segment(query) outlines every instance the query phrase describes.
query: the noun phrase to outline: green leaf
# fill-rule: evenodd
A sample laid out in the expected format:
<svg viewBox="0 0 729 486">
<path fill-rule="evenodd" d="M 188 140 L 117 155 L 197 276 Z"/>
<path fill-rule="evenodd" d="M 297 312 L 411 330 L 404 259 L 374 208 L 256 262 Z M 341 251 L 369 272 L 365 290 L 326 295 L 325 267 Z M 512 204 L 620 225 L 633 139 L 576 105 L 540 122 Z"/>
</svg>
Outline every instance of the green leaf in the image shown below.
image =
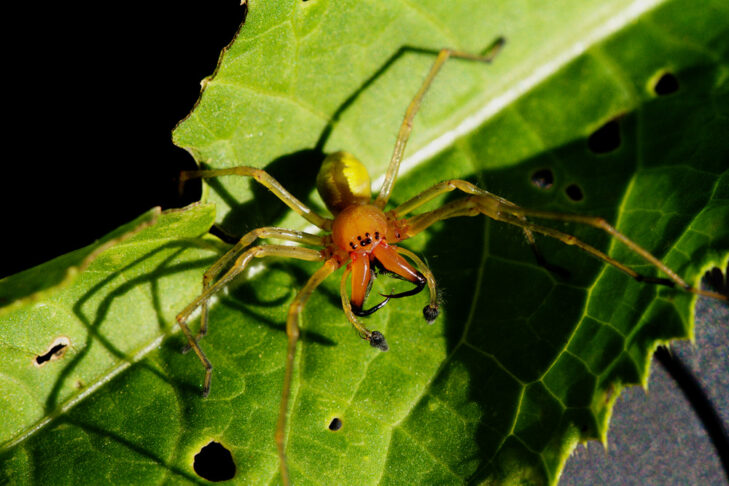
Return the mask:
<svg viewBox="0 0 729 486">
<path fill-rule="evenodd" d="M 466 178 L 525 207 L 603 216 L 694 285 L 709 262 L 726 264 L 729 253 L 729 143 L 724 135 L 729 129 L 729 39 L 724 2 L 652 1 L 475 2 L 427 2 L 387 5 L 309 0 L 305 2 L 250 2 L 247 20 L 191 114 L 176 129 L 173 139 L 209 167 L 263 166 L 297 196 L 319 210 L 324 206 L 312 188 L 323 154 L 344 148 L 359 157 L 377 178 L 385 171 L 404 111 L 435 57 L 423 51 L 449 47 L 478 52 L 502 34 L 508 44 L 491 66 L 455 60 L 447 63 L 419 111 L 392 202 L 400 203 L 444 178 Z M 420 318 L 425 296 L 393 301 L 366 321 L 386 335 L 391 350 L 384 354 L 366 345 L 351 331 L 339 305 L 337 278 L 331 278 L 312 297 L 304 314 L 288 431 L 288 464 L 295 484 L 455 484 L 467 482 L 554 484 L 568 455 L 578 441 L 605 437 L 612 404 L 624 384 L 647 382 L 648 360 L 657 342 L 691 336 L 693 297 L 681 292 L 638 283 L 571 247 L 543 237 L 537 243 L 548 262 L 570 271 L 566 280 L 538 266 L 519 229 L 478 217 L 445 221 L 402 245 L 426 256 L 444 293 L 443 315 L 430 327 Z M 283 376 L 286 305 L 318 265 L 275 260 L 256 267 L 219 297 L 210 314 L 211 333 L 200 343 L 215 367 L 211 396 L 199 397 L 203 371 L 195 355 L 180 355 L 181 335 L 164 341 L 178 312 L 199 292 L 201 274 L 216 256 L 211 238 L 198 238 L 212 224 L 211 206 L 200 206 L 162 215 L 157 223 L 104 252 L 71 282 L 0 314 L 4 402 L 2 474 L 14 483 L 103 481 L 112 478 L 120 483 L 196 482 L 192 459 L 202 446 L 215 439 L 231 451 L 240 484 L 278 482 L 278 463 L 273 438 Z M 251 180 L 230 177 L 211 181 L 206 197 L 217 204 L 217 221 L 235 235 L 266 224 L 306 229 L 306 223 Z M 577 236 L 651 276 L 655 269 L 599 231 L 557 221 L 552 226 Z M 61 334 L 73 343 L 65 355 L 36 369 L 31 362 Z M 618 145 L 603 154 L 594 152 L 599 136 L 617 127 Z M 653 88 L 666 72 L 678 81 L 678 91 L 660 97 Z M 532 175 L 543 168 L 553 171 L 554 184 L 545 190 L 532 183 Z M 22 277 L 32 289 L 42 288 L 38 271 Z M 372 292 L 388 292 L 394 283 L 380 277 Z M 61 274 L 70 263 L 53 260 L 48 268 Z M 566 190 L 574 184 L 584 197 L 575 201 Z M 327 427 L 336 416 L 344 424 L 336 433 Z M 426 206 L 428 210 L 459 195 L 451 194 Z"/>
<path fill-rule="evenodd" d="M 160 213 L 157 209 L 126 225 L 94 244 L 0 281 L 2 292 L 24 293 L 45 284 L 43 288 L 20 298 L 13 304 L 0 308 L 0 333 L 2 345 L 2 379 L 4 420 L 0 429 L 0 442 L 7 446 L 34 434 L 36 429 L 87 397 L 112 378 L 143 357 L 169 333 L 174 314 L 198 293 L 201 270 L 213 260 L 221 245 L 203 238 L 212 224 L 215 206 L 208 204 Z M 64 348 L 51 351 L 57 344 Z"/>
</svg>

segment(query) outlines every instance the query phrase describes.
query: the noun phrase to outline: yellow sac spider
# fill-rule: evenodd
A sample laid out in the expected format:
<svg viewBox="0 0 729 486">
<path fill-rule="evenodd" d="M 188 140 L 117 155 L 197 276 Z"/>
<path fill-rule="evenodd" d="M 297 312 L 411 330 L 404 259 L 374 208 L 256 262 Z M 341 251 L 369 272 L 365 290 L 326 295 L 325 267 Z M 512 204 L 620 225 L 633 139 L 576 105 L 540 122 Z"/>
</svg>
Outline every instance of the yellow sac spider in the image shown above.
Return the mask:
<svg viewBox="0 0 729 486">
<path fill-rule="evenodd" d="M 396 140 L 394 151 L 379 194 L 372 200 L 369 176 L 365 167 L 353 156 L 345 152 L 337 152 L 326 156 L 317 177 L 317 189 L 334 218 L 322 217 L 303 204 L 263 170 L 246 166 L 215 170 L 184 171 L 181 175 L 181 181 L 230 175 L 249 176 L 267 188 L 294 211 L 329 234 L 319 235 L 276 227 L 262 227 L 247 233 L 203 275 L 203 292 L 176 317 L 189 343 L 205 367 L 203 396 L 207 396 L 211 387 L 212 366 L 197 342 L 207 331 L 207 301 L 245 269 L 252 259 L 273 256 L 324 262 L 298 293 L 289 307 L 286 326 L 288 341 L 284 381 L 275 438 L 277 444 L 283 484 L 289 484 L 285 452 L 285 431 L 291 382 L 297 341 L 299 337 L 299 318 L 308 299 L 317 286 L 340 267 L 346 266 L 339 285 L 344 313 L 363 339 L 382 351 L 388 350 L 385 338 L 379 331 L 371 331 L 357 318 L 371 314 L 386 304 L 389 299 L 414 295 L 428 285 L 431 299 L 422 311 L 427 322 L 432 323 L 439 314 L 439 306 L 434 276 L 425 263 L 414 253 L 396 244 L 416 235 L 438 221 L 454 217 L 483 215 L 521 228 L 540 264 L 544 264 L 537 251 L 533 234 L 540 233 L 577 247 L 639 281 L 678 287 L 685 291 L 727 301 L 726 296 L 692 287 L 655 257 L 598 217 L 528 210 L 463 180 L 448 180 L 435 185 L 390 211 L 384 210 L 392 191 L 415 115 L 427 90 L 444 63 L 451 57 L 490 62 L 504 44 L 500 37 L 482 57 L 448 49 L 441 50 L 422 85 L 408 106 Z M 537 218 L 582 223 L 604 230 L 669 277 L 657 278 L 642 275 L 590 245 L 569 234 L 533 223 L 527 218 Z M 416 285 L 412 290 L 388 296 L 370 309 L 363 308 L 371 285 L 375 265 Z M 431 211 L 410 217 L 406 216 L 437 196 L 453 190 L 460 190 L 468 195 Z M 250 245 L 259 238 L 276 239 L 320 247 L 320 250 L 284 245 Z M 201 310 L 200 332 L 194 337 L 186 323 L 198 306 Z M 351 273 L 351 297 L 346 294 L 346 282 Z M 219 278 L 215 280 L 225 267 L 231 267 Z"/>
</svg>

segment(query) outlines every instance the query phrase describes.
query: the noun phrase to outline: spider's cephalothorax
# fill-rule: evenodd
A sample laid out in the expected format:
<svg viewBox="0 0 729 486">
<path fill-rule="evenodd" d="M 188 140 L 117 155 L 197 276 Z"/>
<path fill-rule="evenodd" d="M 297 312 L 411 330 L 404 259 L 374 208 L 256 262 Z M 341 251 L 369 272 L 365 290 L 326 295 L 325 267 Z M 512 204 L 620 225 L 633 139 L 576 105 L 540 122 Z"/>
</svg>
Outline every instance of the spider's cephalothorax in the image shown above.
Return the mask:
<svg viewBox="0 0 729 486">
<path fill-rule="evenodd" d="M 359 316 L 369 315 L 384 306 L 390 298 L 406 297 L 420 292 L 426 285 L 426 278 L 400 255 L 393 244 L 401 240 L 401 228 L 395 219 L 386 215 L 380 208 L 372 204 L 370 193 L 370 178 L 365 166 L 353 156 L 345 152 L 336 152 L 326 157 L 318 174 L 317 183 L 318 190 L 328 208 L 335 216 L 332 226 L 332 240 L 335 247 L 333 253 L 339 256 L 341 262 L 351 260 L 348 267 L 352 274 L 352 284 L 351 305 L 353 313 Z M 410 291 L 389 295 L 377 305 L 367 310 L 363 309 L 364 302 L 371 286 L 374 273 L 373 268 L 375 260 L 389 273 L 413 283 L 417 286 Z M 435 316 L 428 320 L 433 321 Z"/>
<path fill-rule="evenodd" d="M 335 219 L 321 216 L 300 201 L 262 169 L 244 166 L 212 170 L 184 171 L 180 180 L 234 175 L 251 177 L 271 191 L 292 210 L 323 231 L 332 233 L 323 236 L 306 232 L 274 227 L 264 227 L 251 230 L 203 275 L 203 292 L 176 317 L 192 349 L 205 367 L 203 397 L 209 393 L 213 367 L 197 342 L 207 332 L 207 304 L 211 297 L 242 272 L 254 258 L 273 256 L 323 262 L 297 294 L 289 308 L 286 326 L 288 341 L 283 388 L 275 437 L 278 448 L 283 485 L 289 484 L 285 450 L 285 434 L 289 399 L 301 313 L 310 295 L 324 280 L 341 267 L 345 266 L 340 285 L 342 307 L 347 318 L 364 339 L 380 350 L 387 350 L 386 342 L 381 332 L 368 330 L 356 317 L 370 314 L 383 306 L 391 298 L 415 294 L 427 285 L 430 293 L 429 304 L 422 310 L 426 319 L 430 323 L 438 316 L 438 299 L 435 280 L 427 265 L 415 253 L 394 244 L 418 234 L 437 222 L 455 217 L 483 215 L 521 228 L 539 263 L 550 269 L 537 250 L 533 233 L 539 233 L 577 247 L 639 281 L 678 287 L 688 292 L 727 301 L 728 297 L 717 293 L 694 288 L 654 256 L 598 217 L 528 210 L 463 180 L 448 180 L 437 184 L 384 213 L 395 182 L 415 115 L 428 88 L 447 59 L 454 57 L 489 62 L 505 42 L 500 37 L 483 56 L 447 49 L 441 50 L 425 80 L 407 108 L 384 180 L 376 199 L 372 200 L 369 176 L 364 166 L 352 156 L 342 151 L 327 156 L 317 177 L 317 188 Z M 562 231 L 532 222 L 534 218 L 586 224 L 602 230 L 623 243 L 669 278 L 645 276 L 583 241 Z M 409 291 L 385 296 L 385 300 L 367 311 L 362 309 L 372 282 L 374 267 L 415 284 L 415 288 Z M 420 214 L 406 216 L 440 195 L 455 190 L 463 192 L 468 196 Z M 186 322 L 197 308 L 201 308 L 200 331 L 196 337 L 191 332 Z M 252 245 L 259 238 L 276 239 L 308 246 L 266 244 Z M 351 301 L 347 294 L 347 281 L 351 273 Z"/>
</svg>

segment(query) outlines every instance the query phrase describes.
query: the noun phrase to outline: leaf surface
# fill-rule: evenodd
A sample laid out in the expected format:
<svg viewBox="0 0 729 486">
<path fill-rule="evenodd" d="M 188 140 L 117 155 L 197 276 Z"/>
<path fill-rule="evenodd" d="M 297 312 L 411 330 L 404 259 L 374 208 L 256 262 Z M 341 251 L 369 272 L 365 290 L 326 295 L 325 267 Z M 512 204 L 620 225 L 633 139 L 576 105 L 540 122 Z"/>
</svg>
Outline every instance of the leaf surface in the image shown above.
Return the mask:
<svg viewBox="0 0 729 486">
<path fill-rule="evenodd" d="M 457 2 L 377 4 L 311 1 L 305 2 L 250 2 L 248 17 L 192 113 L 175 129 L 174 140 L 210 168 L 249 165 L 265 168 L 303 201 L 322 212 L 313 181 L 324 154 L 345 148 L 363 161 L 376 180 L 385 170 L 404 111 L 441 46 L 479 52 L 502 34 L 508 43 L 492 65 L 450 60 L 423 101 L 392 200 L 396 205 L 445 178 L 465 178 L 524 207 L 602 216 L 694 285 L 709 262 L 726 264 L 729 243 L 729 141 L 729 115 L 727 6 L 717 0 L 699 8 L 687 1 Z M 579 440 L 605 438 L 611 406 L 624 383 L 647 383 L 647 362 L 657 342 L 692 335 L 692 297 L 679 291 L 641 284 L 563 243 L 540 237 L 537 244 L 548 262 L 570 271 L 565 279 L 538 266 L 519 229 L 479 217 L 441 222 L 403 245 L 426 257 L 444 293 L 443 315 L 430 327 L 420 318 L 425 296 L 393 301 L 366 321 L 387 336 L 391 351 L 383 354 L 359 340 L 339 308 L 338 278 L 331 278 L 313 295 L 304 314 L 288 432 L 288 458 L 295 484 L 457 484 L 468 482 L 555 484 L 568 454 Z M 41 318 L 46 301 L 13 312 L 39 312 L 32 317 L 0 315 L 0 341 L 23 351 L 2 366 L 11 385 L 5 409 L 22 410 L 3 432 L 14 446 L 5 451 L 2 472 L 16 481 L 78 482 L 89 477 L 123 478 L 122 482 L 196 482 L 192 457 L 212 439 L 231 450 L 240 484 L 278 482 L 278 463 L 273 438 L 283 372 L 287 304 L 318 265 L 275 260 L 256 266 L 219 298 L 210 314 L 211 332 L 201 343 L 215 367 L 212 395 L 203 401 L 198 394 L 203 372 L 194 355 L 180 355 L 181 337 L 166 340 L 154 351 L 148 345 L 168 333 L 177 312 L 199 291 L 200 276 L 216 255 L 208 247 L 172 247 L 155 237 L 155 257 L 132 251 L 114 263 L 112 248 L 52 300 L 62 297 L 68 318 L 57 327 L 78 343 L 38 385 L 38 373 L 22 367 L 51 343 L 47 338 L 30 351 L 17 342 L 19 322 L 37 322 L 40 329 L 53 329 L 54 318 Z M 249 179 L 228 177 L 211 182 L 205 196 L 217 206 L 216 220 L 233 235 L 269 225 L 306 229 L 305 222 Z M 569 223 L 545 222 L 584 240 L 652 276 L 655 269 L 601 232 Z M 190 227 L 163 233 L 188 242 L 206 231 L 213 219 L 210 205 L 181 212 Z M 71 402 L 74 406 L 48 426 L 34 431 L 31 426 Z M 74 403 L 76 380 L 103 384 Z M 380 277 L 371 294 L 388 292 L 397 284 Z M 532 180 L 546 168 L 554 175 L 547 189 Z M 659 96 L 656 85 L 676 79 L 677 91 Z M 451 193 L 427 205 L 425 211 L 459 196 Z M 335 416 L 344 424 L 336 433 L 327 427 Z M 124 374 L 111 371 L 131 361 Z M 71 467 L 81 457 L 89 467 Z"/>
</svg>

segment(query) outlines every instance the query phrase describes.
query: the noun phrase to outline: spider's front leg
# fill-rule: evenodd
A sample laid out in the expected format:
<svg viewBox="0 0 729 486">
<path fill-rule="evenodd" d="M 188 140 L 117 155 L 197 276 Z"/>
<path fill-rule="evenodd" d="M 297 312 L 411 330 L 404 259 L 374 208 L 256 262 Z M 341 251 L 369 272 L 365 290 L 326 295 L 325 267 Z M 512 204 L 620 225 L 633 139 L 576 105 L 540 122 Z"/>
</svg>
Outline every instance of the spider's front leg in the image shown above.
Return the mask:
<svg viewBox="0 0 729 486">
<path fill-rule="evenodd" d="M 381 189 L 374 203 L 378 208 L 384 208 L 388 201 L 394 186 L 407 143 L 411 133 L 415 116 L 419 110 L 423 99 L 443 66 L 450 58 L 457 58 L 479 62 L 490 63 L 500 51 L 504 45 L 505 41 L 504 37 L 499 37 L 490 45 L 482 55 L 478 55 L 453 49 L 445 48 L 440 50 L 431 68 L 418 91 L 408 105 L 400 127 L 391 158 Z"/>
<path fill-rule="evenodd" d="M 340 293 L 343 311 L 350 322 L 362 338 L 368 341 L 374 347 L 382 351 L 387 351 L 389 347 L 382 333 L 378 331 L 371 331 L 363 324 L 359 321 L 353 311 L 351 303 L 347 294 L 346 281 L 351 272 L 351 268 L 347 267 L 343 273 L 340 284 Z"/>
<path fill-rule="evenodd" d="M 264 170 L 247 166 L 239 166 L 231 168 L 207 170 L 182 171 L 180 174 L 180 185 L 184 184 L 185 181 L 198 178 L 205 179 L 232 175 L 239 176 L 251 177 L 270 191 L 292 210 L 303 217 L 308 221 L 318 227 L 327 231 L 331 231 L 332 220 L 321 216 L 304 204 L 289 192 L 275 179 Z"/>
<path fill-rule="evenodd" d="M 423 315 L 428 324 L 432 324 L 440 313 L 440 299 L 438 293 L 434 276 L 432 272 L 425 262 L 419 258 L 416 254 L 402 247 L 396 247 L 396 251 L 410 259 L 425 278 L 429 289 L 430 299 L 429 304 L 423 308 Z"/>
</svg>

